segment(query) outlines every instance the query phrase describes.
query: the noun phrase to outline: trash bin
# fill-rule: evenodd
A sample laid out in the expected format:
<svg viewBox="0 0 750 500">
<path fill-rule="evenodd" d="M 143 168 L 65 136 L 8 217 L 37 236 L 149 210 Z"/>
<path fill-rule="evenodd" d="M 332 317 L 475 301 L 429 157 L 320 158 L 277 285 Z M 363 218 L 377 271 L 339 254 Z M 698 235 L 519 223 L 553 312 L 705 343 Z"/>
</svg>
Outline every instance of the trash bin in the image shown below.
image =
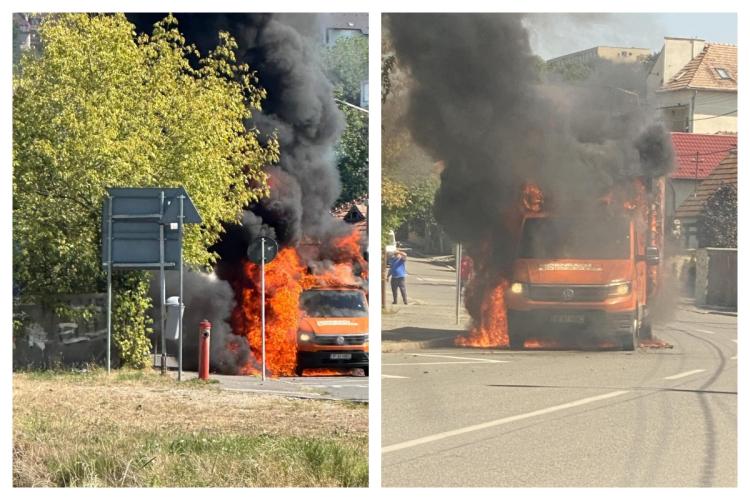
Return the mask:
<svg viewBox="0 0 750 500">
<path fill-rule="evenodd" d="M 167 317 L 165 331 L 165 338 L 169 340 L 178 340 L 179 336 L 178 328 L 179 322 L 178 310 L 179 308 L 179 297 L 169 297 L 166 302 Z M 185 307 L 183 303 L 182 308 L 182 314 L 184 314 Z"/>
</svg>

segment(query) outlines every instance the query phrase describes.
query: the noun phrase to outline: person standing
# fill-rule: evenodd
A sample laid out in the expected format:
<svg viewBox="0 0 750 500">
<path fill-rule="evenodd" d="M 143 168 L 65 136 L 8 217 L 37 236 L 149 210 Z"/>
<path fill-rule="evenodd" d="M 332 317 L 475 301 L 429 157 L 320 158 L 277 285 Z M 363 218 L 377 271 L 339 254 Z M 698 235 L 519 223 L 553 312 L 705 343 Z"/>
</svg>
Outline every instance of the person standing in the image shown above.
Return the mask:
<svg viewBox="0 0 750 500">
<path fill-rule="evenodd" d="M 402 298 L 404 305 L 408 305 L 406 290 L 405 277 L 406 279 L 406 253 L 397 249 L 389 261 L 389 268 L 388 275 L 391 280 L 391 285 L 393 297 L 393 305 L 397 304 L 397 293 L 400 288 Z"/>
</svg>

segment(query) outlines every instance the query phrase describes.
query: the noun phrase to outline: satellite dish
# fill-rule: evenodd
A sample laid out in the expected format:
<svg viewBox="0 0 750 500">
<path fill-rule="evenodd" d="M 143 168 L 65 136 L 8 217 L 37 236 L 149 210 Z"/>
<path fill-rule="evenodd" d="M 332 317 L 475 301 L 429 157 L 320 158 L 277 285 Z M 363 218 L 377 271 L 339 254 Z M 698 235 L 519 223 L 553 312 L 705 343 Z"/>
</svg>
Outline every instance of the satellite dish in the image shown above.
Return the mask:
<svg viewBox="0 0 750 500">
<path fill-rule="evenodd" d="M 274 239 L 267 237 L 260 237 L 251 241 L 251 242 L 247 250 L 247 256 L 250 261 L 256 264 L 261 264 L 262 254 L 264 257 L 264 263 L 269 263 L 275 258 L 278 252 L 278 244 Z"/>
</svg>

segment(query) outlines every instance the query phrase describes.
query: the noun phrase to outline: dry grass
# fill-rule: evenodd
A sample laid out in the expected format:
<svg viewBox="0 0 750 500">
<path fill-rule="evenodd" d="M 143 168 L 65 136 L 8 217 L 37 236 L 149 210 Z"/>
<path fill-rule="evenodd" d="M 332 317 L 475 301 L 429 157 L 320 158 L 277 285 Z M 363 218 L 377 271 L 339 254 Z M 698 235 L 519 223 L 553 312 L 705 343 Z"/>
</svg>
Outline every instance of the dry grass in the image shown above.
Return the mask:
<svg viewBox="0 0 750 500">
<path fill-rule="evenodd" d="M 13 484 L 19 486 L 367 486 L 367 406 L 347 404 L 332 401 L 292 400 L 281 397 L 222 391 L 217 386 L 194 381 L 177 384 L 174 380 L 146 371 L 120 371 L 108 376 L 105 372 L 96 370 L 85 373 L 34 372 L 13 374 L 14 438 Z"/>
</svg>

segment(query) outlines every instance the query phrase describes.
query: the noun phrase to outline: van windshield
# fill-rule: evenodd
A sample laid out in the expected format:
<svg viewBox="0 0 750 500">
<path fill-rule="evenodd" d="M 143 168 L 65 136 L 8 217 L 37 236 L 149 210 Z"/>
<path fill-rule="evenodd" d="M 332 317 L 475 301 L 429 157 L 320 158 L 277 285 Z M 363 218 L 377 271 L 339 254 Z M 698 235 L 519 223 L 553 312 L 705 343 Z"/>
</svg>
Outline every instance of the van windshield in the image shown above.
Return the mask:
<svg viewBox="0 0 750 500">
<path fill-rule="evenodd" d="M 302 293 L 300 297 L 300 308 L 310 317 L 320 318 L 329 317 L 366 317 L 368 313 L 366 301 L 364 295 L 361 291 L 351 290 L 307 290 Z"/>
<path fill-rule="evenodd" d="M 555 217 L 553 218 L 529 218 L 524 223 L 519 255 L 520 258 L 546 259 L 627 259 L 630 255 L 630 235 L 628 219 L 621 217 Z"/>
</svg>

